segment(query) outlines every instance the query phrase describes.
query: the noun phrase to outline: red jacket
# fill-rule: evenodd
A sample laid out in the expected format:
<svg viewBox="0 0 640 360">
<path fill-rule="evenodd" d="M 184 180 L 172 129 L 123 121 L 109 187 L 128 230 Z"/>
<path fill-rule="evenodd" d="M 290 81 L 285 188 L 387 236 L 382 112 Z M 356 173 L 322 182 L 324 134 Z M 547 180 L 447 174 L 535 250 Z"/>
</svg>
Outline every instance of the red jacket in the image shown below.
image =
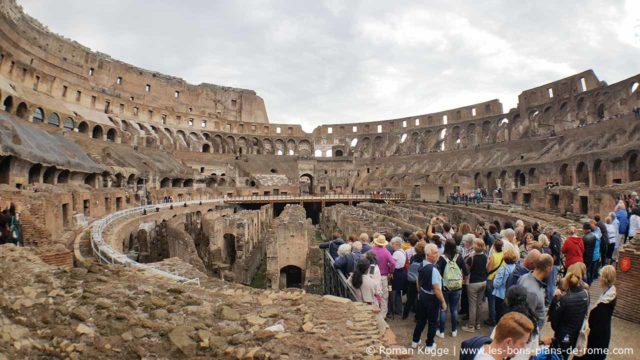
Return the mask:
<svg viewBox="0 0 640 360">
<path fill-rule="evenodd" d="M 584 245 L 582 238 L 577 236 L 569 236 L 565 241 L 563 245 L 561 250 L 565 257 L 565 269 L 575 263 L 583 261 Z"/>
</svg>

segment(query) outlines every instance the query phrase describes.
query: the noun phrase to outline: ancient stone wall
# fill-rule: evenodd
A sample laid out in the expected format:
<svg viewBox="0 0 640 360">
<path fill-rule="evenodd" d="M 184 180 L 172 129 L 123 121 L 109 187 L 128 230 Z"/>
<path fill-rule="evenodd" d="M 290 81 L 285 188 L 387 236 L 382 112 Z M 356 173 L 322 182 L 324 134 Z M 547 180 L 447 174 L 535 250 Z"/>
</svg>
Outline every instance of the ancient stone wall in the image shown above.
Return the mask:
<svg viewBox="0 0 640 360">
<path fill-rule="evenodd" d="M 306 213 L 303 206 L 297 205 L 286 205 L 283 211 L 272 223 L 266 239 L 267 275 L 269 287 L 273 289 L 285 289 L 288 281 L 287 277 L 291 274 L 286 271 L 288 268 L 292 268 L 291 272 L 300 270 L 301 280 L 301 286 L 312 280 L 306 278 L 309 263 L 312 262 L 309 256 L 309 249 L 312 245 L 315 233 L 315 228 L 311 223 L 311 219 L 306 218 Z"/>
</svg>

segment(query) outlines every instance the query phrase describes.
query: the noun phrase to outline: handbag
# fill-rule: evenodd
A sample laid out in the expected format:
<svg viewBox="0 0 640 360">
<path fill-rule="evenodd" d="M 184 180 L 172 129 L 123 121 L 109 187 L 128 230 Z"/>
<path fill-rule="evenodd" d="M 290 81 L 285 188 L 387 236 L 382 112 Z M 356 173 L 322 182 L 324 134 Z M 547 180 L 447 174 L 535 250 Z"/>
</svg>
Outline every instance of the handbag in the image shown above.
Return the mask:
<svg viewBox="0 0 640 360">
<path fill-rule="evenodd" d="M 587 345 L 588 337 L 590 332 L 590 328 L 588 323 L 588 319 L 590 312 L 589 308 L 586 313 L 585 318 L 583 321 L 580 332 L 577 338 L 576 344 L 574 348 L 574 358 L 582 356 L 587 353 Z M 585 290 L 588 296 L 588 305 L 590 308 L 590 297 L 589 292 Z"/>
</svg>

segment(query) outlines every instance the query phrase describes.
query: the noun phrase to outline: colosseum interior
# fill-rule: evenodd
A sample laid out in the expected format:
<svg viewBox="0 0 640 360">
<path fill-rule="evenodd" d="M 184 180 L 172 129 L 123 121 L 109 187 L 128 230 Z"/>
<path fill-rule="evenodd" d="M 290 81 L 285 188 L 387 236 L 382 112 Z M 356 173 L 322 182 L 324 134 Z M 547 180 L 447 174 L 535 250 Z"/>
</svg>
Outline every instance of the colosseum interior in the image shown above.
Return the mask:
<svg viewBox="0 0 640 360">
<path fill-rule="evenodd" d="M 317 244 L 338 229 L 345 235 L 377 231 L 423 230 L 432 214 L 445 214 L 458 222 L 517 218 L 566 228 L 582 218 L 611 211 L 619 194 L 638 190 L 640 182 L 640 122 L 632 110 L 640 106 L 640 73 L 608 85 L 590 69 L 520 92 L 516 108 L 504 109 L 499 99 L 404 118 L 321 125 L 308 134 L 299 125 L 270 123 L 264 101 L 255 91 L 205 83 L 192 85 L 179 78 L 130 65 L 55 34 L 25 12 L 12 0 L 1 0 L 0 11 L 0 206 L 16 205 L 23 231 L 25 248 L 0 246 L 0 276 L 0 358 L 150 358 L 157 354 L 192 357 L 269 358 L 342 357 L 349 348 L 353 356 L 364 358 L 363 346 L 393 342 L 393 336 L 378 333 L 375 319 L 365 306 L 326 293 L 325 256 Z M 451 193 L 465 193 L 478 188 L 485 189 L 492 204 L 459 206 L 446 203 Z M 632 299 L 639 269 L 633 268 L 620 290 Z M 640 323 L 637 312 L 620 300 L 619 317 Z M 263 331 L 263 327 L 284 323 L 285 332 Z M 635 267 L 640 259 L 634 248 L 628 249 Z"/>
</svg>

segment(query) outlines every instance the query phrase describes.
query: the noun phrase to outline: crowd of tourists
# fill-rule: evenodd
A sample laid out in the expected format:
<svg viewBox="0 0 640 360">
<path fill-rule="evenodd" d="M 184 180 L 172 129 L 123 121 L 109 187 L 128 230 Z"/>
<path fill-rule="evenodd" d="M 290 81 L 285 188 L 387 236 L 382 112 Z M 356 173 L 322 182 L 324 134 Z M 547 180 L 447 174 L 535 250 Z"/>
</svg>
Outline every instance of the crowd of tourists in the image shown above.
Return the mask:
<svg viewBox="0 0 640 360">
<path fill-rule="evenodd" d="M 473 189 L 467 193 L 454 192 L 450 193 L 448 199 L 448 203 L 456 204 L 465 203 L 475 203 L 480 204 L 483 200 L 483 199 L 487 197 L 487 188 L 479 188 Z"/>
<path fill-rule="evenodd" d="M 551 351 L 559 358 L 568 359 L 575 351 L 585 359 L 605 359 L 611 335 L 611 319 L 616 300 L 616 272 L 617 250 L 628 240 L 640 235 L 640 211 L 638 195 L 634 194 L 621 196 L 614 210 L 602 217 L 597 216 L 578 227 L 569 228 L 565 237 L 552 226 L 543 227 L 536 223 L 527 226 L 523 221 L 480 223 L 474 228 L 466 223 L 451 225 L 444 217 L 434 216 L 424 231 L 395 234 L 375 233 L 350 236 L 345 241 L 338 232 L 319 247 L 327 250 L 333 259 L 335 268 L 345 276 L 356 300 L 373 305 L 381 324 L 396 316 L 416 320 L 411 345 L 416 348 L 426 327 L 426 349 L 435 349 L 436 338 L 457 337 L 459 328 L 471 337 L 461 345 L 476 348 L 475 359 L 494 359 L 486 355 L 497 347 L 506 346 L 517 355 L 494 358 L 530 359 L 542 350 Z M 598 280 L 602 292 L 595 306 L 590 306 L 589 288 Z M 492 337 L 473 336 L 483 326 L 492 328 Z M 546 321 L 553 330 L 553 337 L 542 337 L 540 333 Z M 591 330 L 587 336 L 585 330 L 587 323 Z"/>
<path fill-rule="evenodd" d="M 15 204 L 11 203 L 5 208 L 0 211 L 0 245 L 7 243 L 12 243 L 19 246 L 23 246 L 22 230 L 19 218 L 19 214 L 16 210 Z"/>
</svg>

